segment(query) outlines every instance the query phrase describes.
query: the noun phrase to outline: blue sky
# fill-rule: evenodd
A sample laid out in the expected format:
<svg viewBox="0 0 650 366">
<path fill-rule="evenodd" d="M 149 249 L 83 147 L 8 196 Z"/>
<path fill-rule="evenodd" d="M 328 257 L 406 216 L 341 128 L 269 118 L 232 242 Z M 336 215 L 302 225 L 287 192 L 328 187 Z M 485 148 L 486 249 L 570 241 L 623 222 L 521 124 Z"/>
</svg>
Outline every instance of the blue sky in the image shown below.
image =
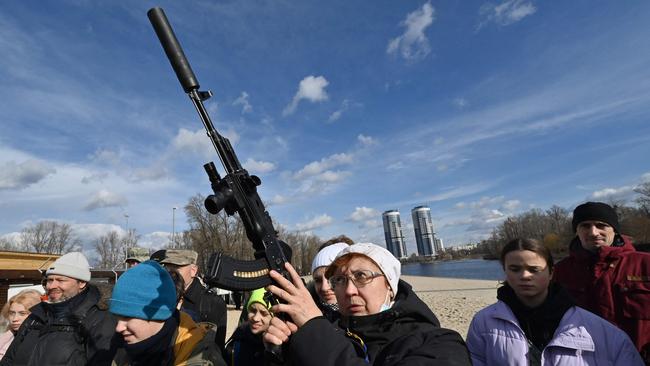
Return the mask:
<svg viewBox="0 0 650 366">
<path fill-rule="evenodd" d="M 203 89 L 211 89 L 215 96 L 206 103 L 217 129 L 231 140 L 245 168 L 262 178 L 260 193 L 274 219 L 289 230 L 309 231 L 325 239 L 343 233 L 356 240 L 383 243 L 381 212 L 399 208 L 409 253 L 415 246 L 409 210 L 422 204 L 431 206 L 435 230 L 448 246 L 482 239 L 504 218 L 536 207 L 545 209 L 555 204 L 571 209 L 584 200 L 634 199 L 633 187 L 650 179 L 650 124 L 646 123 L 650 110 L 650 3 L 642 1 L 616 2 L 592 1 L 552 2 L 513 0 L 497 2 L 461 1 L 268 1 L 100 2 L 80 1 L 7 2 L 0 14 L 0 213 L 0 235 L 12 238 L 26 225 L 50 218 L 71 224 L 88 249 L 94 238 L 110 230 L 124 230 L 126 221 L 142 235 L 141 244 L 154 248 L 166 243 L 172 228 L 172 206 L 176 209 L 176 231 L 188 228 L 181 208 L 192 195 L 211 193 L 201 165 L 217 157 L 188 98 L 183 93 L 145 14 L 150 7 L 163 6 Z"/>
</svg>

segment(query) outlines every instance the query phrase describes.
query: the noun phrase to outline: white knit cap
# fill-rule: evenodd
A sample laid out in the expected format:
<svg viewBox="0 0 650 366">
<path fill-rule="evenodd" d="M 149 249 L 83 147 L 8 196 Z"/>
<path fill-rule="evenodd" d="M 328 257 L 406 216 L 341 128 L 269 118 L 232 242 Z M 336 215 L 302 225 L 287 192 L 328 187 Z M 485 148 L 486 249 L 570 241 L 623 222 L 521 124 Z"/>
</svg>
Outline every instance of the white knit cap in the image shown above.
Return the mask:
<svg viewBox="0 0 650 366">
<path fill-rule="evenodd" d="M 343 249 L 338 253 L 337 258 L 341 257 L 347 254 L 354 253 L 362 254 L 370 258 L 378 265 L 385 276 L 395 296 L 397 293 L 399 278 L 401 274 L 401 262 L 392 255 L 388 250 L 378 245 L 371 243 L 357 243 Z"/>
<path fill-rule="evenodd" d="M 90 280 L 91 276 L 89 264 L 85 256 L 80 252 L 70 252 L 60 257 L 51 265 L 46 272 L 46 275 L 60 275 L 88 282 Z"/>
<path fill-rule="evenodd" d="M 325 267 L 330 265 L 336 257 L 339 252 L 343 249 L 349 246 L 347 243 L 340 242 L 338 243 L 332 244 L 320 250 L 316 255 L 313 260 L 311 269 L 312 275 L 316 269 L 320 267 Z"/>
</svg>

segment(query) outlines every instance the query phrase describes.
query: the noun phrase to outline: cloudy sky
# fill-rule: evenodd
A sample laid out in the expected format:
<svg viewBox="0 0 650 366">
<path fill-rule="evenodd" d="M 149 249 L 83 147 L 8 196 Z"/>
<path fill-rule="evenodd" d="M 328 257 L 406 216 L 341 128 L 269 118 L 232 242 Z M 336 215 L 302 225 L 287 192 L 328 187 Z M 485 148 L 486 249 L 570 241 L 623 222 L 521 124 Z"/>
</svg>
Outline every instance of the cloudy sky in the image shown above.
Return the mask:
<svg viewBox="0 0 650 366">
<path fill-rule="evenodd" d="M 633 187 L 650 179 L 650 25 L 649 1 L 606 2 L 476 1 L 259 1 L 110 2 L 76 1 L 6 2 L 0 15 L 0 191 L 0 235 L 11 237 L 31 223 L 50 219 L 72 224 L 87 249 L 98 234 L 127 227 L 137 229 L 145 246 L 159 247 L 168 241 L 175 206 L 176 231 L 188 228 L 182 208 L 192 195 L 211 193 L 202 165 L 217 158 L 193 107 L 178 83 L 146 16 L 149 7 L 163 6 L 203 89 L 211 89 L 215 96 L 205 103 L 218 130 L 231 140 L 245 168 L 262 178 L 260 193 L 274 219 L 289 230 L 309 231 L 325 239 L 343 233 L 356 240 L 383 243 L 381 212 L 400 209 L 409 252 L 415 249 L 409 210 L 423 204 L 431 207 L 436 232 L 448 246 L 483 239 L 503 218 L 535 207 L 545 209 L 555 204 L 571 209 L 584 200 L 634 199 Z"/>
</svg>

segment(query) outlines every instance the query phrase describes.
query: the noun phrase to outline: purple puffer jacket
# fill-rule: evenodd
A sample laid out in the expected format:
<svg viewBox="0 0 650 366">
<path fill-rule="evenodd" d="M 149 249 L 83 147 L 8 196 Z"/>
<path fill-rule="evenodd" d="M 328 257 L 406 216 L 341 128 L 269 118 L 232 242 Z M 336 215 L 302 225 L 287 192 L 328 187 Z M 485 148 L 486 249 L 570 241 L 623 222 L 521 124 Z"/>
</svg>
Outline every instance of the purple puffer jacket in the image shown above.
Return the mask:
<svg viewBox="0 0 650 366">
<path fill-rule="evenodd" d="M 581 308 L 573 306 L 564 314 L 553 338 L 542 352 L 542 365 L 561 365 L 565 366 L 584 365 L 598 365 L 643 366 L 643 361 L 630 339 L 625 333 L 605 320 Z M 527 366 L 528 342 L 511 309 L 502 300 L 483 309 L 474 316 L 469 329 L 466 341 L 474 366 L 485 365 L 516 365 Z"/>
</svg>

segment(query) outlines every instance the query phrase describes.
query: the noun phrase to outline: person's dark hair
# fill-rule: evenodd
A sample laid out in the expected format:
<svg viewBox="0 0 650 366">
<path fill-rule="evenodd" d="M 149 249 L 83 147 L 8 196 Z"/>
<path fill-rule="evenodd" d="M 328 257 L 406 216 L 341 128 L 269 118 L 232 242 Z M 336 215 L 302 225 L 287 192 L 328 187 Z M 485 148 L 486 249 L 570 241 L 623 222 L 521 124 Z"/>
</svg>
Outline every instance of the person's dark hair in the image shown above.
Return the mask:
<svg viewBox="0 0 650 366">
<path fill-rule="evenodd" d="M 354 241 L 345 235 L 339 235 L 339 236 L 331 238 L 319 246 L 318 251 L 319 251 L 326 247 L 336 243 L 345 243 L 349 245 L 353 245 Z"/>
<path fill-rule="evenodd" d="M 179 272 L 174 268 L 169 267 L 165 267 L 174 282 L 177 296 L 177 298 L 176 302 L 178 303 L 182 298 L 184 294 L 185 290 L 185 283 L 183 278 Z"/>
<path fill-rule="evenodd" d="M 520 250 L 526 250 L 534 252 L 540 256 L 545 259 L 548 268 L 551 273 L 553 270 L 553 266 L 554 262 L 550 251 L 544 244 L 539 241 L 535 239 L 522 238 L 518 238 L 511 241 L 506 244 L 503 248 L 500 255 L 500 263 L 505 271 L 505 258 L 507 254 L 513 251 Z"/>
</svg>

